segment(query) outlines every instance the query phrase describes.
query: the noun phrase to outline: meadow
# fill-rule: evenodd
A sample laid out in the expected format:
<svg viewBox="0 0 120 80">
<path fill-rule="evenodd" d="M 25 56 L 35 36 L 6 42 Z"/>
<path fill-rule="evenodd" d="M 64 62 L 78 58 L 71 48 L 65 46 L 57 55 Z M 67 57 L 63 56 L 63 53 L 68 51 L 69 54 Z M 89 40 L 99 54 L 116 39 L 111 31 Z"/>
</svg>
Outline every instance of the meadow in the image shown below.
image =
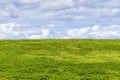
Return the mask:
<svg viewBox="0 0 120 80">
<path fill-rule="evenodd" d="M 46 40 L 42 39 L 44 40 L 0 40 L 0 80 L 120 80 L 120 40 L 100 40 L 84 39 L 78 40 L 80 39 L 73 39 L 59 40 L 51 39 Z"/>
</svg>

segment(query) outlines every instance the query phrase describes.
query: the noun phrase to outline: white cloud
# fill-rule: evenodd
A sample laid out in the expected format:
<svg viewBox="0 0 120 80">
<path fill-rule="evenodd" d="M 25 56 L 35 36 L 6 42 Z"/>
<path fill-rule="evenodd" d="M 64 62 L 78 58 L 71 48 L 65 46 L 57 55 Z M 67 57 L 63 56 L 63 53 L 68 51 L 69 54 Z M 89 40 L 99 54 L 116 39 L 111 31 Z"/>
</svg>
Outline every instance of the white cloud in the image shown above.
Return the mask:
<svg viewBox="0 0 120 80">
<path fill-rule="evenodd" d="M 95 9 L 90 9 L 91 14 L 92 13 L 95 13 L 97 15 L 92 14 L 95 16 L 112 16 L 120 14 L 120 9 L 118 8 L 99 8 Z"/>
<path fill-rule="evenodd" d="M 11 4 L 3 4 L 5 5 L 1 5 L 0 8 L 0 15 L 1 13 L 0 17 L 6 18 L 10 18 L 8 17 L 13 18 L 18 17 L 20 13 L 20 11 L 15 5 Z"/>
<path fill-rule="evenodd" d="M 1 13 L 0 17 L 5 17 L 10 15 L 5 11 L 1 9 L 0 10 L 0 15 Z"/>
<path fill-rule="evenodd" d="M 109 1 L 105 3 L 107 4 L 103 4 L 110 7 L 116 7 L 120 6 L 120 1 L 118 0 L 109 0 Z"/>
<path fill-rule="evenodd" d="M 91 0 L 93 1 L 85 0 L 50 0 L 20 0 L 16 1 L 12 0 L 8 0 L 10 1 L 5 3 L 1 9 L 0 7 L 0 17 L 5 19 L 10 17 L 10 21 L 12 18 L 12 21 L 17 22 L 23 23 L 27 23 L 31 24 L 36 23 L 42 24 L 45 23 L 47 24 L 51 22 L 54 23 L 66 23 L 66 25 L 70 23 L 74 23 L 91 24 L 89 23 L 100 24 L 98 23 L 103 24 L 119 24 L 119 19 L 118 15 L 120 14 L 119 3 L 118 5 L 119 1 L 117 0 L 104 1 L 96 0 L 98 1 Z M 110 2 L 111 3 L 113 3 L 117 5 L 119 7 L 110 7 Z M 101 6 L 96 6 L 99 4 Z M 105 22 L 105 23 L 102 22 L 106 21 Z M 16 2 L 16 6 L 15 4 Z M 109 5 L 107 5 L 108 3 Z M 15 18 L 17 19 L 14 19 Z M 116 20 L 113 20 L 114 19 Z M 32 22 L 34 23 L 31 23 Z M 42 23 L 39 23 L 40 22 Z"/>
<path fill-rule="evenodd" d="M 20 3 L 25 4 L 35 4 L 40 5 L 38 6 L 42 9 L 63 9 L 67 7 L 72 7 L 74 5 L 73 0 L 63 0 L 65 1 L 61 0 L 18 0 Z"/>
<path fill-rule="evenodd" d="M 38 30 L 34 31 L 35 30 L 31 31 L 33 30 L 25 32 L 24 31 L 24 35 L 27 37 L 25 38 L 32 39 L 37 39 L 44 38 L 48 38 L 49 36 L 50 31 L 49 30 L 41 29 L 42 30 Z"/>
<path fill-rule="evenodd" d="M 97 30 L 101 27 L 98 25 L 96 25 L 92 27 L 92 30 Z"/>
<path fill-rule="evenodd" d="M 16 32 L 14 29 L 18 28 L 16 27 L 21 27 L 21 25 L 16 23 L 11 23 L 13 22 L 9 23 L 1 23 L 0 26 L 0 39 L 5 39 L 12 38 L 12 36 L 16 35 L 17 36 L 19 32 Z M 23 26 L 24 26 L 24 25 L 23 24 Z"/>
<path fill-rule="evenodd" d="M 32 35 L 27 38 L 29 39 L 40 39 L 42 37 L 39 35 Z"/>
<path fill-rule="evenodd" d="M 71 28 L 73 29 L 68 28 L 65 30 L 59 31 L 61 30 L 56 30 L 56 28 L 54 24 L 48 24 L 41 26 L 43 29 L 39 28 L 36 29 L 36 28 L 31 29 L 26 26 L 23 25 L 23 26 L 24 26 L 23 29 L 19 30 L 21 29 L 17 29 L 17 28 L 21 28 L 20 26 L 22 26 L 22 25 L 13 23 L 7 23 L 5 24 L 0 24 L 0 39 L 6 39 L 10 38 L 8 39 L 17 38 L 15 39 L 20 38 L 34 39 L 49 38 L 120 38 L 120 25 L 113 25 L 105 26 L 95 25 L 91 27 L 87 27 L 75 28 Z"/>
<path fill-rule="evenodd" d="M 44 2 L 43 3 L 40 7 L 44 9 L 64 9 L 65 8 L 72 7 L 74 4 L 72 0 L 63 0 L 65 1 L 61 0 L 51 0 L 53 1 L 48 0 Z"/>
<path fill-rule="evenodd" d="M 71 38 L 120 38 L 120 25 L 116 25 L 104 26 L 94 25 L 96 26 L 83 28 L 73 29 L 69 29 L 67 33 L 68 36 L 66 37 Z"/>
<path fill-rule="evenodd" d="M 89 27 L 85 27 L 87 28 L 76 29 L 72 29 L 68 30 L 67 35 L 72 38 L 83 38 L 88 37 L 86 35 L 90 29 Z"/>
<path fill-rule="evenodd" d="M 9 1 L 4 0 L 0 0 L 0 38 L 47 38 L 65 38 L 113 38 L 119 38 L 120 30 L 119 26 L 120 24 L 120 1 L 118 0 L 90 0 L 92 1 L 88 0 L 7 0 Z M 85 26 L 94 25 L 96 26 L 86 27 L 81 27 L 83 26 Z M 20 25 L 17 24 L 17 25 L 14 23 L 19 23 Z M 99 24 L 100 25 L 95 25 L 95 24 Z M 116 26 L 114 25 L 115 23 L 116 25 Z"/>
<path fill-rule="evenodd" d="M 4 24 L 0 24 L 0 33 L 8 33 L 12 32 L 13 29 L 16 25 L 13 23 L 8 23 Z"/>
<path fill-rule="evenodd" d="M 17 0 L 20 2 L 25 4 L 29 4 L 38 3 L 42 1 L 43 0 Z"/>
<path fill-rule="evenodd" d="M 4 39 L 5 38 L 5 34 L 0 33 L 0 39 Z"/>
</svg>

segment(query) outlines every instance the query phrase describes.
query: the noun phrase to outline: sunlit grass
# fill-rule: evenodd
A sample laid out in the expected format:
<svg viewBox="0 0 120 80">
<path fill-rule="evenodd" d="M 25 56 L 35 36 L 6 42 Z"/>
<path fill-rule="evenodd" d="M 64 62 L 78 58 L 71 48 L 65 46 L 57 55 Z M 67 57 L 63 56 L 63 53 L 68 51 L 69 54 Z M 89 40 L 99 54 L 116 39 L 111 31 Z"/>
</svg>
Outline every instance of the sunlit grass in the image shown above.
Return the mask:
<svg viewBox="0 0 120 80">
<path fill-rule="evenodd" d="M 0 43 L 0 80 L 119 80 L 120 78 L 120 40 L 11 40 L 1 40 Z"/>
</svg>

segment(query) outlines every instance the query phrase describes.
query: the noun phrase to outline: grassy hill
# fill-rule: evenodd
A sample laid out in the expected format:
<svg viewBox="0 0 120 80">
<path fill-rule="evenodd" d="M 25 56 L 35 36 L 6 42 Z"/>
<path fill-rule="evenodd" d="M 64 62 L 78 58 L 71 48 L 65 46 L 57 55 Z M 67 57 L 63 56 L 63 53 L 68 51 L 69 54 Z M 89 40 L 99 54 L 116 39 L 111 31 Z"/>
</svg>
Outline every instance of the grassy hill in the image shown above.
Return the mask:
<svg viewBox="0 0 120 80">
<path fill-rule="evenodd" d="M 1 40 L 0 43 L 0 80 L 119 80 L 120 78 L 120 40 Z"/>
</svg>

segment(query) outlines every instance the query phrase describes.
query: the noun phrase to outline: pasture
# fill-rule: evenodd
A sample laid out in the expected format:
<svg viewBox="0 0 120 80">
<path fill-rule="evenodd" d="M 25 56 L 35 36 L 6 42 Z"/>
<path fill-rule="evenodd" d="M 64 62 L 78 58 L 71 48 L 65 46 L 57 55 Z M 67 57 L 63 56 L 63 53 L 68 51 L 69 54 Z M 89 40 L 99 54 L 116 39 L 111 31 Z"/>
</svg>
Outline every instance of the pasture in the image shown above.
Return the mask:
<svg viewBox="0 0 120 80">
<path fill-rule="evenodd" d="M 120 40 L 101 40 L 81 39 L 83 40 L 75 39 L 68 39 L 64 40 L 54 39 L 50 39 L 46 40 L 42 39 L 43 40 L 0 40 L 0 80 L 120 80 Z"/>
</svg>

